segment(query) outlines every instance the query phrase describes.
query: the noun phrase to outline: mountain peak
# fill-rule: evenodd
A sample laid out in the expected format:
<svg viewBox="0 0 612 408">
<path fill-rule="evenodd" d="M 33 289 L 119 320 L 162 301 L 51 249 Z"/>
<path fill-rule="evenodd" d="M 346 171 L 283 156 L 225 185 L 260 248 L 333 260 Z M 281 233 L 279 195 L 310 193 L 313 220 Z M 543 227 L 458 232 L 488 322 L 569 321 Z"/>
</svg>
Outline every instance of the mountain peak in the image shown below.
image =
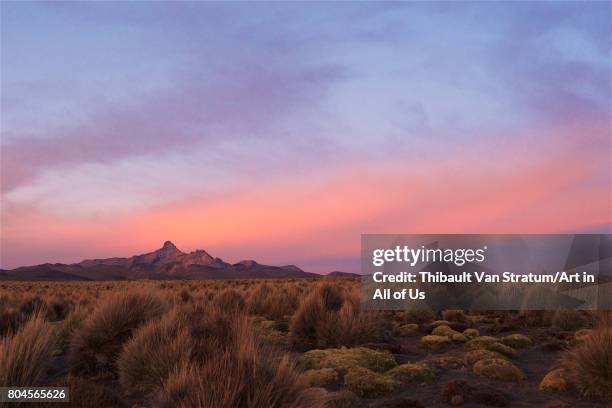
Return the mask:
<svg viewBox="0 0 612 408">
<path fill-rule="evenodd" d="M 162 247 L 162 249 L 169 250 L 167 249 L 178 250 L 176 246 L 170 241 L 165 241 Z"/>
</svg>

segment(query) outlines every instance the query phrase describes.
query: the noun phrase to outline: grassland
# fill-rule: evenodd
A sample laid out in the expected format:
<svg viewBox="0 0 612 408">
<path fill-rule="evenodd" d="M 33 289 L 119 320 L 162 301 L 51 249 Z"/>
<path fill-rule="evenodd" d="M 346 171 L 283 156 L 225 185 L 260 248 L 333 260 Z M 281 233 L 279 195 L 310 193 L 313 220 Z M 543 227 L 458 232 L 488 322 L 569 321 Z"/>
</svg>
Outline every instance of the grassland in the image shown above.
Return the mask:
<svg viewBox="0 0 612 408">
<path fill-rule="evenodd" d="M 573 311 L 543 312 L 472 312 L 457 310 L 438 312 L 427 310 L 385 312 L 361 311 L 359 301 L 359 281 L 350 279 L 291 279 L 283 280 L 139 281 L 85 282 L 0 282 L 0 386 L 70 386 L 73 407 L 443 407 L 447 406 L 604 407 L 612 403 L 612 331 L 608 314 Z"/>
</svg>

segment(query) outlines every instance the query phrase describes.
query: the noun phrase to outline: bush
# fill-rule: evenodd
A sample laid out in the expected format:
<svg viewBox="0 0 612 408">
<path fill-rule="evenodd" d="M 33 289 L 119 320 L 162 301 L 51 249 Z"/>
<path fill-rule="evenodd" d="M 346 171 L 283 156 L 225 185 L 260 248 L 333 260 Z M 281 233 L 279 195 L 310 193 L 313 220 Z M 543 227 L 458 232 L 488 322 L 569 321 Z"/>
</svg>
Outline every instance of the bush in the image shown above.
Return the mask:
<svg viewBox="0 0 612 408">
<path fill-rule="evenodd" d="M 499 342 L 507 346 L 517 349 L 525 348 L 530 346 L 533 344 L 532 340 L 528 336 L 521 334 L 511 334 L 500 339 Z"/>
<path fill-rule="evenodd" d="M 337 371 L 331 368 L 322 368 L 320 369 L 316 369 L 308 370 L 301 374 L 300 380 L 305 386 L 310 387 L 319 387 L 336 382 L 338 379 L 338 375 Z"/>
<path fill-rule="evenodd" d="M 589 397 L 601 398 L 608 401 L 612 401 L 612 328 L 609 326 L 604 326 L 593 331 L 590 336 L 585 336 L 581 344 L 573 350 L 566 353 L 563 359 L 563 364 L 567 370 L 568 379 L 573 383 L 584 396 Z"/>
<path fill-rule="evenodd" d="M 366 368 L 358 367 L 351 367 L 348 371 L 344 378 L 347 388 L 359 396 L 368 398 L 386 395 L 395 391 L 399 388 L 400 383 L 387 375 L 377 373 Z"/>
<path fill-rule="evenodd" d="M 502 358 L 492 358 L 490 359 L 484 359 L 476 362 L 473 367 L 473 372 L 478 375 L 484 376 L 490 378 L 505 381 L 514 381 L 518 382 L 526 377 L 520 369 L 510 362 Z"/>
<path fill-rule="evenodd" d="M 8 335 L 0 340 L 0 386 L 35 386 L 46 372 L 50 365 L 55 344 L 53 328 L 38 315 L 33 315 L 18 332 L 12 335 Z"/>
<path fill-rule="evenodd" d="M 423 347 L 436 351 L 440 351 L 445 349 L 452 344 L 450 339 L 446 336 L 432 335 L 428 335 L 422 337 L 420 342 Z"/>
<path fill-rule="evenodd" d="M 393 368 L 386 373 L 398 381 L 405 382 L 432 382 L 435 378 L 435 373 L 428 365 L 421 363 L 406 363 Z"/>
<path fill-rule="evenodd" d="M 96 373 L 105 370 L 114 372 L 115 361 L 124 342 L 129 339 L 136 328 L 152 319 L 160 316 L 167 311 L 167 303 L 154 291 L 128 291 L 113 294 L 99 305 L 89 316 L 75 333 L 70 345 L 68 360 L 74 372 Z"/>
<path fill-rule="evenodd" d="M 344 374 L 350 367 L 362 367 L 377 372 L 384 372 L 397 366 L 397 364 L 390 353 L 385 351 L 378 351 L 363 347 L 351 348 L 347 348 L 343 347 L 338 349 L 311 350 L 301 355 L 297 361 L 297 367 L 301 370 L 332 368 Z"/>
<path fill-rule="evenodd" d="M 125 343 L 118 361 L 119 376 L 121 385 L 130 396 L 146 396 L 156 390 L 176 367 L 185 365 L 189 362 L 192 348 L 192 341 L 184 322 L 179 318 L 177 310 L 175 309 L 160 319 L 151 321 L 145 326 L 140 327 L 135 333 L 132 339 Z"/>
</svg>

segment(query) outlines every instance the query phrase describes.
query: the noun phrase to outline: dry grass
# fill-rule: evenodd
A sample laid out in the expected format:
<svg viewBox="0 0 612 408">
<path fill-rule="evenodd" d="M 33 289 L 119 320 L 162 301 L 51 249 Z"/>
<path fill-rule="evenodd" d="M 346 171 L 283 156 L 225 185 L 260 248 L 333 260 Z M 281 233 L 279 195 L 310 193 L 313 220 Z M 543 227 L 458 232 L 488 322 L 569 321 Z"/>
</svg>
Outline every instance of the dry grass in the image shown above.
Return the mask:
<svg viewBox="0 0 612 408">
<path fill-rule="evenodd" d="M 205 358 L 191 363 L 177 366 L 164 383 L 157 395 L 156 406 L 165 407 L 193 407 L 200 406 L 213 408 L 220 407 L 273 407 L 306 406 L 311 407 L 322 406 L 322 401 L 313 400 L 311 395 L 305 393 L 298 376 L 286 356 L 282 356 L 272 349 L 262 344 L 253 334 L 253 330 L 245 316 L 232 314 L 226 322 L 230 333 L 226 333 L 227 342 L 222 346 L 208 347 L 216 350 Z"/>
<path fill-rule="evenodd" d="M 304 300 L 293 317 L 290 327 L 290 339 L 292 347 L 297 350 L 306 350 L 318 347 L 331 347 L 356 345 L 378 340 L 381 331 L 385 328 L 380 320 L 376 321 L 376 314 L 362 312 L 359 308 L 359 298 L 356 292 L 344 290 L 335 285 L 328 283 L 324 283 L 316 287 Z"/>
<path fill-rule="evenodd" d="M 157 293 L 150 290 L 133 290 L 114 293 L 98 306 L 75 333 L 71 341 L 68 358 L 74 371 L 92 374 L 101 371 L 113 372 L 115 361 L 124 342 L 131 336 L 133 331 L 141 325 L 154 318 L 161 316 L 168 309 L 167 302 Z"/>
<path fill-rule="evenodd" d="M 303 287 L 287 283 L 274 285 L 266 282 L 259 284 L 251 291 L 248 302 L 249 313 L 273 320 L 279 320 L 292 315 L 298 309 L 300 296 L 303 292 Z"/>
<path fill-rule="evenodd" d="M 180 312 L 175 308 L 160 319 L 154 320 L 137 330 L 134 335 L 124 346 L 118 361 L 119 376 L 122 387 L 129 395 L 142 397 L 148 395 L 162 385 L 163 381 L 168 377 L 170 373 L 178 367 L 189 363 L 193 344 L 184 320 L 180 316 Z"/>
<path fill-rule="evenodd" d="M 560 329 L 551 329 L 554 312 L 466 312 L 451 310 L 438 314 L 426 309 L 392 312 L 371 312 L 360 309 L 358 280 L 336 279 L 304 279 L 262 280 L 247 279 L 218 281 L 0 282 L 0 332 L 7 333 L 0 346 L 0 378 L 5 382 L 47 386 L 67 385 L 71 387 L 72 406 L 95 407 L 223 407 L 227 406 L 266 407 L 346 407 L 385 402 L 364 400 L 348 390 L 347 383 L 360 395 L 378 395 L 358 371 L 347 379 L 345 369 L 330 374 L 331 383 L 300 381 L 291 361 L 305 358 L 298 352 L 314 348 L 310 353 L 338 353 L 341 349 L 352 355 L 358 350 L 390 352 L 392 361 L 414 357 L 405 351 L 418 346 L 420 336 L 392 336 L 393 327 L 411 324 L 418 333 L 429 334 L 434 326 L 433 321 L 442 318 L 450 320 L 453 328 L 471 324 L 484 336 L 496 334 L 502 326 L 512 324 L 531 335 L 536 347 L 553 335 L 567 347 L 574 347 L 565 360 L 571 380 L 586 398 L 610 398 L 610 332 L 598 328 L 593 337 L 580 337 L 582 342 L 572 343 L 573 333 L 560 330 L 574 324 L 570 315 L 558 313 L 555 325 Z M 476 386 L 468 403 L 509 404 L 508 399 L 496 391 L 479 392 Z M 526 382 L 535 382 L 529 356 L 519 349 L 514 363 L 527 373 Z M 449 358 L 461 359 L 468 350 L 460 343 L 450 343 Z M 404 404 L 408 385 L 401 385 L 401 395 L 387 397 L 389 403 Z M 484 381 L 467 369 L 466 381 Z M 592 327 L 593 316 L 584 313 L 587 327 Z M 580 393 L 564 395 L 573 403 Z"/>
<path fill-rule="evenodd" d="M 0 386 L 36 386 L 45 374 L 51 363 L 55 340 L 53 329 L 40 315 L 34 315 L 14 334 L 5 336 L 0 342 Z"/>
<path fill-rule="evenodd" d="M 612 402 L 612 328 L 608 322 L 604 322 L 601 326 L 594 330 L 590 336 L 586 336 L 583 342 L 575 349 L 566 353 L 563 362 L 567 370 L 570 381 L 585 397 L 602 399 L 607 401 Z"/>
<path fill-rule="evenodd" d="M 215 297 L 215 305 L 225 312 L 230 313 L 240 313 L 245 311 L 246 307 L 246 303 L 243 297 L 239 292 L 234 289 L 229 288 L 222 291 Z"/>
</svg>

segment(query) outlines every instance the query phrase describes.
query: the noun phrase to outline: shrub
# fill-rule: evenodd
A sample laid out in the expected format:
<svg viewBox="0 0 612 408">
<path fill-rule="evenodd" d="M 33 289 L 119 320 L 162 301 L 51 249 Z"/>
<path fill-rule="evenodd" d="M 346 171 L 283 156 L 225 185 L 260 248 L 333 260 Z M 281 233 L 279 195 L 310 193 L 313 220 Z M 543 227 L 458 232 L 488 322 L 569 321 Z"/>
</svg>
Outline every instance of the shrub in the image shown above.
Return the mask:
<svg viewBox="0 0 612 408">
<path fill-rule="evenodd" d="M 368 398 L 386 395 L 395 391 L 399 388 L 400 383 L 389 376 L 372 371 L 366 368 L 358 367 L 351 367 L 348 371 L 344 378 L 347 388 L 359 396 Z"/>
<path fill-rule="evenodd" d="M 478 336 L 468 341 L 464 346 L 465 348 L 469 350 L 473 350 L 486 347 L 487 346 L 499 341 L 497 338 L 489 336 Z"/>
<path fill-rule="evenodd" d="M 332 368 L 344 373 L 351 367 L 361 367 L 378 372 L 384 372 L 397 366 L 397 364 L 390 353 L 362 347 L 352 348 L 347 348 L 343 347 L 338 349 L 311 350 L 301 355 L 297 361 L 297 367 L 301 370 L 328 368 Z"/>
<path fill-rule="evenodd" d="M 487 359 L 500 358 L 506 358 L 506 357 L 496 352 L 483 349 L 476 349 L 465 354 L 464 359 L 464 363 L 469 366 L 470 366 L 481 360 Z"/>
<path fill-rule="evenodd" d="M 46 372 L 51 362 L 55 340 L 53 328 L 38 315 L 33 315 L 18 332 L 12 335 L 8 335 L 0 340 L 0 386 L 32 386 L 37 385 L 39 381 Z"/>
<path fill-rule="evenodd" d="M 124 346 L 118 361 L 120 383 L 130 396 L 146 396 L 162 385 L 164 381 L 175 368 L 187 364 L 190 358 L 192 346 L 192 341 L 188 331 L 183 322 L 179 317 L 176 309 L 159 319 L 151 321 L 146 325 L 139 328 L 134 335 Z"/>
<path fill-rule="evenodd" d="M 124 342 L 129 339 L 135 329 L 152 319 L 160 316 L 167 311 L 167 303 L 154 291 L 126 291 L 113 294 L 99 305 L 89 316 L 75 333 L 71 342 L 68 357 L 69 362 L 75 372 L 95 373 L 103 370 L 114 371 L 114 364 Z"/>
<path fill-rule="evenodd" d="M 446 336 L 432 335 L 428 335 L 421 338 L 421 345 L 426 348 L 436 351 L 444 350 L 452 344 L 450 339 Z"/>
<path fill-rule="evenodd" d="M 463 335 L 466 336 L 467 339 L 472 339 L 477 337 L 480 335 L 478 330 L 476 329 L 470 328 L 463 330 Z"/>
<path fill-rule="evenodd" d="M 547 373 L 540 383 L 539 389 L 543 391 L 556 391 L 560 392 L 567 391 L 568 385 L 566 378 L 565 371 L 563 368 L 557 368 Z"/>
<path fill-rule="evenodd" d="M 338 375 L 337 371 L 331 368 L 323 368 L 317 369 L 308 370 L 301 374 L 300 381 L 308 387 L 319 387 L 336 382 L 338 379 Z"/>
<path fill-rule="evenodd" d="M 490 344 L 485 347 L 487 350 L 496 352 L 505 356 L 511 359 L 515 359 L 517 356 L 517 352 L 513 348 L 497 342 Z"/>
<path fill-rule="evenodd" d="M 609 326 L 603 326 L 593 331 L 590 336 L 585 336 L 579 346 L 572 350 L 566 353 L 563 359 L 563 363 L 567 370 L 568 379 L 573 383 L 584 396 L 589 397 L 601 398 L 611 402 L 612 398 L 612 328 Z"/>
<path fill-rule="evenodd" d="M 502 358 L 493 358 L 489 359 L 484 359 L 476 362 L 473 367 L 473 372 L 478 375 L 484 376 L 490 378 L 505 381 L 515 381 L 517 382 L 521 380 L 525 377 L 522 371 L 512 363 Z"/>
<path fill-rule="evenodd" d="M 429 382 L 434 380 L 435 376 L 435 372 L 425 364 L 421 363 L 406 363 L 389 370 L 386 374 L 397 380 L 403 382 Z"/>
<path fill-rule="evenodd" d="M 525 348 L 530 346 L 533 344 L 532 340 L 528 336 L 521 334 L 511 334 L 500 339 L 499 342 L 507 346 L 517 349 Z"/>
</svg>

